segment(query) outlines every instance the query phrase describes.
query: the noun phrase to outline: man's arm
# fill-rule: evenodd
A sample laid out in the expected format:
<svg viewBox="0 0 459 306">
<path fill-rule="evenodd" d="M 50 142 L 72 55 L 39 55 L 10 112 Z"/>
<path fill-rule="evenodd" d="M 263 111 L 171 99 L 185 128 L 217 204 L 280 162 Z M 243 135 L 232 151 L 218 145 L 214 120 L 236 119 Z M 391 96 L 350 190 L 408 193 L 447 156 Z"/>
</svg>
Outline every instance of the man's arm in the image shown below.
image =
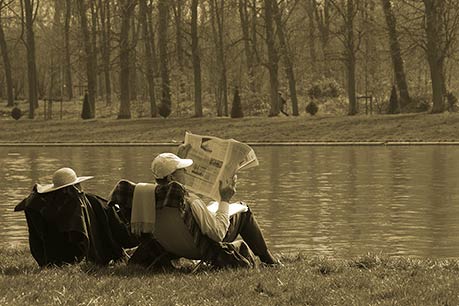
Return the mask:
<svg viewBox="0 0 459 306">
<path fill-rule="evenodd" d="M 219 203 L 219 207 L 215 214 L 209 211 L 206 204 L 199 198 L 197 197 L 192 200 L 191 205 L 192 212 L 194 217 L 200 228 L 202 233 L 217 242 L 221 242 L 226 235 L 229 225 L 229 203 L 222 201 Z"/>
<path fill-rule="evenodd" d="M 195 196 L 191 203 L 192 212 L 201 229 L 201 232 L 206 235 L 214 241 L 221 242 L 226 235 L 229 225 L 229 202 L 235 192 L 235 179 L 233 179 L 232 183 L 226 186 L 222 186 L 222 182 L 220 181 L 219 189 L 221 198 L 218 208 L 215 214 L 211 213 L 207 208 L 206 204 L 199 197 Z"/>
</svg>

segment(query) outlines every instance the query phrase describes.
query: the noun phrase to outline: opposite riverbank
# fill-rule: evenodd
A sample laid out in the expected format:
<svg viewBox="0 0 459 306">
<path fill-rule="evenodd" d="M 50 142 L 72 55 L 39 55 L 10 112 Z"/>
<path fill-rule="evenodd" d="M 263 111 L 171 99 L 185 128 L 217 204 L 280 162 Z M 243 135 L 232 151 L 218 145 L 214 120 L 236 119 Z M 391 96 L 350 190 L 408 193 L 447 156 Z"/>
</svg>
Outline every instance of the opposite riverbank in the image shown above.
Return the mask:
<svg viewBox="0 0 459 306">
<path fill-rule="evenodd" d="M 198 118 L 144 118 L 127 120 L 105 119 L 94 119 L 84 121 L 80 119 L 52 120 L 33 120 L 21 119 L 17 121 L 10 119 L 0 120 L 0 143 L 42 143 L 47 144 L 78 143 L 95 144 L 99 143 L 138 144 L 168 144 L 182 142 L 185 131 L 206 135 L 212 135 L 224 138 L 233 138 L 243 142 L 263 144 L 278 143 L 303 143 L 307 144 L 334 143 L 371 143 L 381 144 L 388 143 L 459 143 L 459 114 L 454 113 L 434 114 L 419 113 L 415 114 L 330 117 L 313 117 L 307 116 L 291 117 L 250 117 L 238 119 L 210 117 Z"/>
<path fill-rule="evenodd" d="M 58 268 L 49 268 L 40 270 L 27 250 L 23 248 L 0 249 L 0 305 L 192 305 L 252 305 L 444 305 L 458 305 L 459 271 L 459 261 L 409 258 L 392 258 L 374 255 L 365 255 L 354 259 L 340 260 L 314 256 L 310 257 L 300 254 L 283 257 L 284 268 L 259 268 L 250 270 L 240 269 L 214 271 L 202 266 L 196 273 L 190 273 L 190 267 L 185 266 L 178 270 L 170 272 L 151 272 L 139 267 L 127 266 L 123 263 L 108 267 L 99 267 L 86 263 Z"/>
</svg>

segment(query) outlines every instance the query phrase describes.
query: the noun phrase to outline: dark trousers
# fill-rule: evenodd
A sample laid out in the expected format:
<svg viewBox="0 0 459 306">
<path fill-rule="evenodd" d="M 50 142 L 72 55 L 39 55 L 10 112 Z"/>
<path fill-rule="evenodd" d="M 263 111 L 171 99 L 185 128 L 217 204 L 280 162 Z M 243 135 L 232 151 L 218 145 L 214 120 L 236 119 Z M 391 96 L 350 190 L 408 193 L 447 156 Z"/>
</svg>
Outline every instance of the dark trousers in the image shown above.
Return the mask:
<svg viewBox="0 0 459 306">
<path fill-rule="evenodd" d="M 239 234 L 244 241 L 255 255 L 259 257 L 262 262 L 269 264 L 277 263 L 276 261 L 268 249 L 264 237 L 258 224 L 249 208 L 247 212 L 240 213 L 233 215 L 230 219 L 230 223 L 228 231 L 223 241 L 226 242 L 234 242 Z M 174 257 L 173 255 L 164 250 L 164 248 L 150 235 L 145 235 L 142 240 L 142 242 L 129 261 L 130 264 L 137 264 L 149 267 L 166 267 L 170 266 L 170 259 Z M 234 263 L 233 257 L 222 257 L 223 263 Z M 223 251 L 220 255 L 225 254 Z"/>
<path fill-rule="evenodd" d="M 228 231 L 223 241 L 226 242 L 231 242 L 235 240 L 239 234 L 250 248 L 254 254 L 258 256 L 262 262 L 269 263 L 275 263 L 275 260 L 272 255 L 269 251 L 265 240 L 257 221 L 249 208 L 247 212 L 239 213 L 231 216 Z"/>
</svg>

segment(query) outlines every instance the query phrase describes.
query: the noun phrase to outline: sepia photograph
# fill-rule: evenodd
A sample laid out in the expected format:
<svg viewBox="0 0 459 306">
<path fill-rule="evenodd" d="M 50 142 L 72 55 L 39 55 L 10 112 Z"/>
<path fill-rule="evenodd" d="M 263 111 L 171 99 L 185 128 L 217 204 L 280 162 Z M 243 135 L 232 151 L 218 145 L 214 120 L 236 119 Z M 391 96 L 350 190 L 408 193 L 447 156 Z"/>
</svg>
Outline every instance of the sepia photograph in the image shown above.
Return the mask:
<svg viewBox="0 0 459 306">
<path fill-rule="evenodd" d="M 459 305 L 459 0 L 0 0 L 0 305 L 192 306 L 401 305 Z"/>
</svg>

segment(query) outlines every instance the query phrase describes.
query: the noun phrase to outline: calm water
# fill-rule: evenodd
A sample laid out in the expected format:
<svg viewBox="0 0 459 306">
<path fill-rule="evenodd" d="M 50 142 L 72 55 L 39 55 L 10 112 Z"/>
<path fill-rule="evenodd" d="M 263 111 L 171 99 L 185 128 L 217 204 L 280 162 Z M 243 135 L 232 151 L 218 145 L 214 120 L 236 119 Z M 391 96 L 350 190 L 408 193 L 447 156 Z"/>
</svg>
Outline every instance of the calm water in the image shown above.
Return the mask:
<svg viewBox="0 0 459 306">
<path fill-rule="evenodd" d="M 372 147 L 254 147 L 261 166 L 239 173 L 238 191 L 234 199 L 247 201 L 258 218 L 269 244 L 274 251 L 291 252 L 303 251 L 309 254 L 334 255 L 345 257 L 363 254 L 369 251 L 395 255 L 442 257 L 459 257 L 459 146 Z M 146 182 L 151 180 L 149 165 L 155 154 L 176 149 L 165 147 L 57 147 L 53 148 L 25 147 L 0 147 L 0 247 L 11 244 L 27 244 L 27 228 L 23 213 L 13 213 L 13 207 L 27 195 L 35 182 L 48 183 L 56 169 L 63 166 L 73 167 L 79 175 L 95 175 L 94 179 L 83 184 L 86 190 L 105 196 L 120 178 Z"/>
</svg>

